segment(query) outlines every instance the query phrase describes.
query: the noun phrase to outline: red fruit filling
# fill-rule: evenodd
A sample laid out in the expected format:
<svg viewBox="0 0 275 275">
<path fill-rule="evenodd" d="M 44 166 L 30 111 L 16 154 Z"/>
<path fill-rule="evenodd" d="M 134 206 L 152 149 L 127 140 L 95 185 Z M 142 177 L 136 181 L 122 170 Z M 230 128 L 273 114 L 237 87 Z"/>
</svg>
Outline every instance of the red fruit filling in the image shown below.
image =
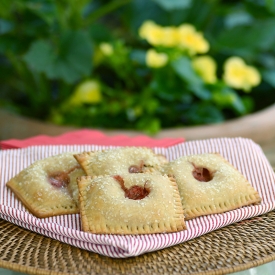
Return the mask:
<svg viewBox="0 0 275 275">
<path fill-rule="evenodd" d="M 65 172 L 55 172 L 57 173 L 50 174 L 48 177 L 49 182 L 55 187 L 59 188 L 67 186 L 67 185 L 70 181 L 70 179 L 67 173 Z"/>
<path fill-rule="evenodd" d="M 48 180 L 52 186 L 59 188 L 64 187 L 65 187 L 69 184 L 70 180 L 69 174 L 76 169 L 80 168 L 80 166 L 78 165 L 74 167 L 72 167 L 69 171 L 65 172 L 63 171 L 55 172 L 53 173 L 48 175 Z"/>
<path fill-rule="evenodd" d="M 139 166 L 137 165 L 131 165 L 128 170 L 130 174 L 131 173 L 142 173 L 143 171 L 144 163 L 145 162 L 141 161 Z"/>
<path fill-rule="evenodd" d="M 212 180 L 213 178 L 213 176 L 208 169 L 201 167 L 196 167 L 194 164 L 194 169 L 192 173 L 195 179 L 202 182 L 208 182 Z"/>
<path fill-rule="evenodd" d="M 129 189 L 125 187 L 123 178 L 120 176 L 115 174 L 114 179 L 118 181 L 125 194 L 125 198 L 126 197 L 133 200 L 140 200 L 146 197 L 150 192 L 150 191 L 146 186 L 147 180 L 145 183 L 143 187 L 135 185 L 130 187 Z"/>
</svg>

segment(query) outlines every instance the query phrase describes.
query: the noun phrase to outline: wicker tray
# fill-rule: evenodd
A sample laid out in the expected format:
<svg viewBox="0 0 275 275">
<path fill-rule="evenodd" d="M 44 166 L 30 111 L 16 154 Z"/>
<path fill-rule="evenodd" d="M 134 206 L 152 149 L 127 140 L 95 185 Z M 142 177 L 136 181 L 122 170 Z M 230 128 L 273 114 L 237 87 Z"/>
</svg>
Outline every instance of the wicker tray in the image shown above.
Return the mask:
<svg viewBox="0 0 275 275">
<path fill-rule="evenodd" d="M 72 274 L 125 274 L 129 275 L 134 274 L 199 274 L 210 275 L 226 274 L 247 269 L 253 267 L 275 260 L 275 241 L 274 237 L 275 227 L 275 210 L 264 215 L 234 224 L 212 232 L 187 242 L 168 248 L 136 257 L 124 259 L 113 259 L 80 249 L 60 242 L 24 229 L 6 221 L 0 219 L 0 267 L 31 274 L 44 275 L 49 274 L 53 275 Z"/>
</svg>

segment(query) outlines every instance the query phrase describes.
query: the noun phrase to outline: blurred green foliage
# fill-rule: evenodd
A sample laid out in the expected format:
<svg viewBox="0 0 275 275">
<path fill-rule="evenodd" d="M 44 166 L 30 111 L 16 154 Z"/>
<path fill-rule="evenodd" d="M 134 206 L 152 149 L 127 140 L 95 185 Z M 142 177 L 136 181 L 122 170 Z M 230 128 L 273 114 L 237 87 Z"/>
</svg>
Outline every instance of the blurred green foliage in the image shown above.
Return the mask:
<svg viewBox="0 0 275 275">
<path fill-rule="evenodd" d="M 21 114 L 60 124 L 67 124 L 87 127 L 137 129 L 152 135 L 164 127 L 178 127 L 219 122 L 263 108 L 275 101 L 275 0 L 246 0 L 242 1 L 198 0 L 191 1 L 167 0 L 62 0 L 58 1 L 48 0 L 0 0 L 0 79 L 1 83 L 0 106 Z M 152 68 L 146 64 L 146 52 L 153 46 L 139 36 L 139 28 L 147 20 L 151 20 L 161 26 L 178 26 L 182 24 L 191 24 L 204 35 L 210 45 L 209 55 L 214 58 L 218 66 L 217 75 L 220 80 L 213 84 L 205 83 L 192 67 L 190 56 L 167 49 L 160 48 L 172 61 L 160 69 Z M 232 56 L 238 56 L 258 69 L 262 77 L 261 84 L 248 94 L 238 89 L 232 89 L 222 81 L 224 60 Z M 86 81 L 92 81 L 92 87 L 100 90 L 87 91 L 78 85 Z"/>
</svg>

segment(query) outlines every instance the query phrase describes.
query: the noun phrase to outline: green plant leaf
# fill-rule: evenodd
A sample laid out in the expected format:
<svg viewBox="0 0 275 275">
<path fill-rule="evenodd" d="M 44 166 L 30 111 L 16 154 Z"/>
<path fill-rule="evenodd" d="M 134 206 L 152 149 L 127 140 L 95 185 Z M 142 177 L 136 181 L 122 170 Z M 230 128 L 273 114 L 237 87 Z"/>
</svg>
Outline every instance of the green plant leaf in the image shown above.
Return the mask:
<svg viewBox="0 0 275 275">
<path fill-rule="evenodd" d="M 235 27 L 239 25 L 249 25 L 253 23 L 253 19 L 252 15 L 245 11 L 241 10 L 237 10 L 236 12 L 229 13 L 225 18 L 225 23 L 227 28 L 231 28 Z"/>
<path fill-rule="evenodd" d="M 82 75 L 87 75 L 91 72 L 92 66 L 92 44 L 90 39 L 87 33 L 83 31 L 71 31 L 64 34 L 61 41 L 59 58 L 62 59 L 81 76 Z"/>
<path fill-rule="evenodd" d="M 192 107 L 187 112 L 184 119 L 187 123 L 189 125 L 197 125 L 214 123 L 218 123 L 224 121 L 224 117 L 222 113 L 215 105 L 209 103 L 203 102 L 199 102 L 201 103 L 193 104 Z"/>
<path fill-rule="evenodd" d="M 109 41 L 113 39 L 113 35 L 110 29 L 109 29 L 105 26 L 102 24 L 100 24 L 96 22 L 95 23 L 89 26 L 89 33 L 93 40 L 99 43 L 100 42 L 105 42 Z"/>
<path fill-rule="evenodd" d="M 48 24 L 50 25 L 53 24 L 56 19 L 56 8 L 54 2 L 50 1 L 28 1 L 25 5 L 26 8 L 30 11 L 35 14 L 43 20 Z"/>
<path fill-rule="evenodd" d="M 211 92 L 207 89 L 205 88 L 202 80 L 194 71 L 191 64 L 190 60 L 186 57 L 182 57 L 182 58 L 176 60 L 172 62 L 172 67 L 178 76 L 184 80 L 188 85 L 190 90 L 198 97 L 205 100 L 206 99 L 210 99 L 211 95 Z"/>
<path fill-rule="evenodd" d="M 55 57 L 53 52 L 52 47 L 48 41 L 44 40 L 39 40 L 32 43 L 30 48 L 28 52 L 23 56 L 24 61 L 27 63 L 30 68 L 38 72 L 47 72 L 52 65 L 54 61 Z"/>
<path fill-rule="evenodd" d="M 275 13 L 275 0 L 265 0 L 265 3 L 267 8 L 271 13 Z"/>
<path fill-rule="evenodd" d="M 182 57 L 172 62 L 172 67 L 173 69 L 176 73 L 179 76 L 188 83 L 191 84 L 195 85 L 202 84 L 202 80 L 200 78 L 194 71 L 191 64 L 190 60 L 186 57 Z"/>
<path fill-rule="evenodd" d="M 236 50 L 236 49 L 244 51 L 259 50 L 266 50 L 274 48 L 275 38 L 275 29 L 274 27 L 275 23 L 275 19 L 265 19 L 261 20 L 255 21 L 253 25 L 247 26 L 237 26 L 233 28 L 225 30 L 219 35 L 215 43 L 216 50 L 226 49 L 229 50 Z"/>
<path fill-rule="evenodd" d="M 269 71 L 264 71 L 263 73 L 263 77 L 265 81 L 273 87 L 275 88 L 275 70 L 267 70 Z"/>
<path fill-rule="evenodd" d="M 22 48 L 20 48 L 25 46 L 23 45 L 18 43 L 18 39 L 16 37 L 7 35 L 2 35 L 4 36 L 0 36 L 0 53 L 4 54 L 4 55 L 8 56 L 8 53 L 11 52 L 14 56 L 14 57 L 18 58 L 18 53 L 19 55 L 22 51 Z"/>
<path fill-rule="evenodd" d="M 191 0 L 184 0 L 186 1 L 180 0 L 152 0 L 155 2 L 165 10 L 170 11 L 180 9 L 184 9 L 189 8 L 192 2 Z"/>
<path fill-rule="evenodd" d="M 232 89 L 227 87 L 223 87 L 223 88 L 217 90 L 213 92 L 213 99 L 216 104 L 221 107 L 230 107 L 234 109 L 237 113 L 241 115 L 246 113 L 246 108 L 242 100 L 238 94 L 233 90 Z"/>
<path fill-rule="evenodd" d="M 70 31 L 62 35 L 61 37 L 56 50 L 49 41 L 42 40 L 36 41 L 32 44 L 28 52 L 24 56 L 23 58 L 30 68 L 37 72 L 44 73 L 51 79 L 61 79 L 68 83 L 72 83 L 86 76 L 91 72 L 92 66 L 92 45 L 88 35 L 84 32 L 80 31 Z"/>
<path fill-rule="evenodd" d="M 2 19 L 0 19 L 0 35 L 2 35 L 11 31 L 11 29 L 12 31 L 14 27 L 14 23 L 10 21 Z"/>
<path fill-rule="evenodd" d="M 195 95 L 199 98 L 203 100 L 207 100 L 211 98 L 211 91 L 210 91 L 202 86 L 192 86 L 190 87 Z"/>
<path fill-rule="evenodd" d="M 143 131 L 147 134 L 149 135 L 153 135 L 157 133 L 161 128 L 161 124 L 159 119 L 152 117 L 148 117 L 148 116 L 140 119 L 137 123 L 137 129 L 139 129 Z"/>
<path fill-rule="evenodd" d="M 142 50 L 132 50 L 131 54 L 130 52 L 130 57 L 132 61 L 137 62 L 139 64 L 145 65 L 147 63 L 145 62 L 146 56 L 146 51 Z"/>
<path fill-rule="evenodd" d="M 65 81 L 67 83 L 72 83 L 76 81 L 80 78 L 80 74 L 72 67 L 69 66 L 68 62 L 65 60 L 60 59 L 50 65 L 52 66 L 45 72 L 47 76 L 51 79 L 61 79 Z"/>
<path fill-rule="evenodd" d="M 245 105 L 243 101 L 240 96 L 239 97 L 236 93 L 236 96 L 232 104 L 233 108 L 239 115 L 243 115 L 247 113 L 247 110 Z"/>
<path fill-rule="evenodd" d="M 5 0 L 1 0 L 0 3 L 0 17 L 9 18 L 11 17 L 13 6 L 14 8 L 14 3 L 13 1 Z"/>
<path fill-rule="evenodd" d="M 127 26 L 132 30 L 136 32 L 141 25 L 145 20 L 151 20 L 159 23 L 161 19 L 165 18 L 165 14 L 166 12 L 158 5 L 153 1 L 143 0 L 132 0 L 130 5 L 124 7 L 124 11 L 121 15 L 121 19 L 125 22 L 127 22 Z"/>
</svg>

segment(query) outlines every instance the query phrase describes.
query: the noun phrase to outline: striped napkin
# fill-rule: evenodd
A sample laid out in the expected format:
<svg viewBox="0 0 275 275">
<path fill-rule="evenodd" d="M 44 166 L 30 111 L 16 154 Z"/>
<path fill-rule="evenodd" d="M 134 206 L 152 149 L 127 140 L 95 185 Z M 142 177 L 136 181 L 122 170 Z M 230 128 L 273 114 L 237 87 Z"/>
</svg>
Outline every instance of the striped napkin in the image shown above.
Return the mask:
<svg viewBox="0 0 275 275">
<path fill-rule="evenodd" d="M 110 146 L 98 145 L 52 145 L 32 146 L 20 149 L 15 149 L 1 150 L 0 155 L 1 178 L 0 181 L 0 217 L 8 221 L 35 232 L 71 245 L 107 256 L 115 258 L 123 258 L 135 256 L 172 246 L 200 236 L 209 232 L 236 222 L 266 213 L 275 209 L 275 176 L 273 170 L 260 147 L 251 140 L 242 138 L 221 138 L 205 140 L 184 142 L 173 145 L 169 147 L 154 147 L 153 150 L 157 153 L 165 154 L 170 161 L 184 155 L 197 154 L 211 152 L 218 152 L 242 173 L 249 181 L 259 193 L 263 202 L 259 205 L 245 207 L 224 213 L 204 216 L 186 222 L 187 230 L 175 233 L 140 235 L 99 235 L 87 233 L 81 231 L 80 215 L 66 215 L 42 219 L 37 218 L 27 212 L 23 205 L 15 198 L 13 192 L 4 186 L 7 181 L 21 170 L 28 166 L 34 161 L 57 154 L 68 151 L 73 151 L 96 150 L 110 148 Z"/>
</svg>

